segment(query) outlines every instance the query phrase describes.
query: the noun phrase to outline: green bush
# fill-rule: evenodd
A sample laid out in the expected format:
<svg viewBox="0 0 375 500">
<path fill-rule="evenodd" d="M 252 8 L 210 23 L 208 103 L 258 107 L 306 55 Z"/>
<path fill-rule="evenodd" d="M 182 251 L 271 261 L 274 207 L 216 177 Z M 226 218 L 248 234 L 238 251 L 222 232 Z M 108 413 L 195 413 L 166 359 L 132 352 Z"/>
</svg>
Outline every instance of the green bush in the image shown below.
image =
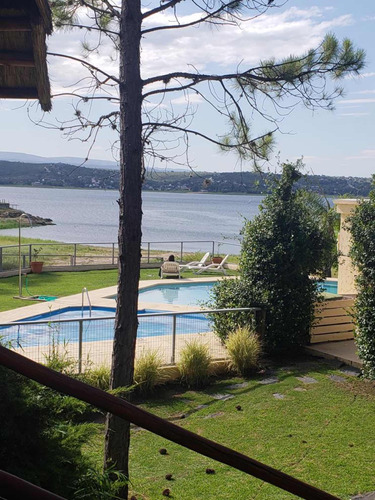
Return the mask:
<svg viewBox="0 0 375 500">
<path fill-rule="evenodd" d="M 240 281 L 235 285 L 228 284 L 225 280 L 216 286 L 213 293 L 214 299 L 211 305 L 216 308 L 225 305 L 236 307 L 249 307 L 255 305 L 263 305 L 266 309 L 266 322 L 262 340 L 263 348 L 269 353 L 279 354 L 297 349 L 308 343 L 310 336 L 310 330 L 314 317 L 314 303 L 321 299 L 318 283 L 310 279 L 310 274 L 324 278 L 324 270 L 327 266 L 327 255 L 332 247 L 334 236 L 332 229 L 319 210 L 311 210 L 312 198 L 306 196 L 305 192 L 294 188 L 294 184 L 300 179 L 301 175 L 297 168 L 301 166 L 299 161 L 296 165 L 284 164 L 282 175 L 274 180 L 274 186 L 271 193 L 265 197 L 260 208 L 260 214 L 251 221 L 246 221 L 242 233 L 243 237 L 240 260 Z M 214 318 L 214 329 L 222 340 L 233 328 L 233 318 L 219 318 Z"/>
<path fill-rule="evenodd" d="M 100 389 L 106 391 L 110 389 L 111 368 L 105 365 L 102 365 L 97 367 L 91 367 L 85 370 L 79 377 L 79 379 L 88 384 L 92 386 Z"/>
<path fill-rule="evenodd" d="M 88 424 L 78 425 L 66 418 L 70 415 L 76 415 L 77 406 L 74 399 L 63 396 L 5 368 L 0 367 L 0 417 L 1 421 L 0 432 L 0 468 L 46 489 L 71 499 L 75 482 L 87 471 L 89 465 L 81 451 L 82 446 L 89 438 L 94 430 L 93 426 Z"/>
<path fill-rule="evenodd" d="M 74 500 L 112 500 L 121 498 L 119 495 L 121 490 L 129 483 L 125 475 L 120 472 L 113 469 L 114 468 L 109 468 L 104 471 L 100 472 L 94 469 L 89 469 L 86 474 L 79 479 L 76 485 L 76 490 L 74 494 Z"/>
<path fill-rule="evenodd" d="M 234 332 L 230 333 L 225 343 L 230 359 L 230 368 L 236 370 L 240 375 L 245 376 L 255 370 L 258 366 L 261 353 L 261 344 L 258 335 L 248 327 L 246 326 L 237 328 Z"/>
<path fill-rule="evenodd" d="M 145 394 L 152 392 L 156 385 L 162 382 L 161 368 L 162 360 L 156 351 L 147 351 L 142 353 L 135 363 L 134 380 L 136 384 L 136 389 L 140 392 Z"/>
<path fill-rule="evenodd" d="M 362 201 L 356 208 L 353 215 L 349 219 L 349 228 L 351 232 L 352 240 L 351 256 L 353 263 L 357 268 L 359 272 L 356 282 L 357 286 L 358 294 L 355 304 L 356 334 L 356 342 L 359 356 L 363 362 L 363 371 L 365 376 L 369 378 L 375 379 L 375 189 L 373 189 L 370 194 L 369 200 Z M 375 175 L 373 178 L 373 186 L 375 183 Z"/>
<path fill-rule="evenodd" d="M 185 347 L 182 350 L 180 360 L 178 366 L 181 376 L 181 381 L 189 387 L 193 387 L 197 388 L 202 387 L 208 383 L 209 377 L 209 370 L 211 361 L 208 346 L 199 342 L 198 340 L 193 340 L 186 343 Z"/>
<path fill-rule="evenodd" d="M 217 282 L 212 288 L 210 292 L 210 300 L 205 306 L 215 309 L 236 308 L 248 307 L 255 305 L 255 296 L 251 297 L 251 289 L 246 281 L 247 280 L 239 279 L 227 279 Z M 214 325 L 214 329 L 216 334 L 224 344 L 230 332 L 234 331 L 238 327 L 250 325 L 255 329 L 255 322 L 254 313 L 243 311 L 239 312 L 213 313 L 209 315 Z"/>
</svg>

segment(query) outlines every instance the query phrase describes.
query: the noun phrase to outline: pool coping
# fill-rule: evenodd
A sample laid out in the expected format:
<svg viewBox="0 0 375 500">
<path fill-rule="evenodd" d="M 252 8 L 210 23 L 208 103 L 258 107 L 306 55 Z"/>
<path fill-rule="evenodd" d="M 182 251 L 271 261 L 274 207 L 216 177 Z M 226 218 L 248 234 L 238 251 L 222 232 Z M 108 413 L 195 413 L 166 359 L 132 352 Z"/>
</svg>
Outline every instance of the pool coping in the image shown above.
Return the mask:
<svg viewBox="0 0 375 500">
<path fill-rule="evenodd" d="M 33 303 L 31 305 L 6 311 L 0 312 L 0 325 L 6 323 L 20 321 L 32 316 L 43 314 L 53 311 L 68 307 L 81 307 L 82 303 L 82 292 L 77 294 L 58 298 L 54 301 Z M 115 299 L 109 297 L 117 294 L 117 285 L 88 291 L 92 307 L 116 307 Z M 208 283 L 219 281 L 225 277 L 219 276 L 214 277 L 173 279 L 141 280 L 139 283 L 139 289 L 145 289 L 157 285 L 164 284 L 162 285 L 189 283 Z M 177 312 L 190 311 L 198 311 L 203 309 L 199 306 L 176 305 L 161 303 L 153 303 L 140 301 L 138 305 L 138 309 L 151 309 L 161 311 Z M 87 298 L 85 296 L 84 305 L 87 306 Z"/>
</svg>

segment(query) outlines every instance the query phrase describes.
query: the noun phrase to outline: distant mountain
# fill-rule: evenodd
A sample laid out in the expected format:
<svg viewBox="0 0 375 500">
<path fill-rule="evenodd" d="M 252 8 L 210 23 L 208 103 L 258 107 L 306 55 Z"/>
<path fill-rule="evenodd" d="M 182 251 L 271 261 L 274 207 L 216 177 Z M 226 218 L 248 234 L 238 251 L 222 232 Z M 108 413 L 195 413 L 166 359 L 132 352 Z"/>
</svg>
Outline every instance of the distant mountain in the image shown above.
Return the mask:
<svg viewBox="0 0 375 500">
<path fill-rule="evenodd" d="M 60 163 L 77 166 L 82 164 L 84 160 L 83 158 L 75 157 L 45 157 L 24 153 L 0 151 L 0 161 L 6 161 L 39 164 L 58 164 Z M 109 170 L 118 169 L 118 164 L 113 161 L 89 159 L 83 166 L 90 168 L 97 168 Z"/>
</svg>

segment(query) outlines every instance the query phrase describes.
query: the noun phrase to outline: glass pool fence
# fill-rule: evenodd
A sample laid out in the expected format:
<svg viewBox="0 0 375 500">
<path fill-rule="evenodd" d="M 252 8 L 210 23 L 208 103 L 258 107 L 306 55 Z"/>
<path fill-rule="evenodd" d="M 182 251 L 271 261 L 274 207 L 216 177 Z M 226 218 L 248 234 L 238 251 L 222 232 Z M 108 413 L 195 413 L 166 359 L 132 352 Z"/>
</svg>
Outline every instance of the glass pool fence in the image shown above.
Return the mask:
<svg viewBox="0 0 375 500">
<path fill-rule="evenodd" d="M 76 370 L 80 373 L 90 368 L 111 365 L 114 330 L 114 315 L 103 317 L 80 317 L 72 319 L 24 321 L 0 324 L 0 338 L 14 350 L 35 361 L 45 364 L 57 354 L 76 364 Z M 136 348 L 136 358 L 146 351 L 156 351 L 165 365 L 177 364 L 182 350 L 188 342 L 195 340 L 208 346 L 211 357 L 215 360 L 227 359 L 226 351 L 220 340 L 212 331 L 212 319 L 218 315 L 224 319 L 224 315 L 229 315 L 239 324 L 245 320 L 251 321 L 260 328 L 264 319 L 264 312 L 261 308 L 253 307 L 251 308 L 208 310 L 190 312 L 163 312 L 141 313 L 137 315 L 139 323 Z"/>
</svg>

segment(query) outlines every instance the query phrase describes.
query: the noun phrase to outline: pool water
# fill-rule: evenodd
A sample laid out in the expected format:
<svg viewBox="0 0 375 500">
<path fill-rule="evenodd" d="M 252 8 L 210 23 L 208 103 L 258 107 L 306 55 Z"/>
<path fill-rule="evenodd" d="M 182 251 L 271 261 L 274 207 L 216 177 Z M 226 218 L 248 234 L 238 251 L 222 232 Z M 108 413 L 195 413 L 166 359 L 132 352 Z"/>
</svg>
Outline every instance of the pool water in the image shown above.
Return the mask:
<svg viewBox="0 0 375 500">
<path fill-rule="evenodd" d="M 156 285 L 143 289 L 139 290 L 139 301 L 144 302 L 169 304 L 178 305 L 196 305 L 209 300 L 209 293 L 215 283 L 213 282 L 204 282 L 202 283 L 185 283 Z"/>
<path fill-rule="evenodd" d="M 215 282 L 204 282 L 202 283 L 187 283 L 165 284 L 156 285 L 143 289 L 139 290 L 139 301 L 143 302 L 168 304 L 177 305 L 198 305 L 203 304 L 209 300 L 210 296 L 210 292 L 215 284 Z M 322 290 L 330 293 L 337 294 L 337 281 L 324 281 L 321 285 Z"/>
<path fill-rule="evenodd" d="M 16 346 L 27 347 L 50 345 L 54 343 L 78 343 L 80 325 L 77 320 L 81 318 L 92 318 L 82 322 L 82 342 L 92 342 L 113 340 L 114 332 L 114 322 L 115 308 L 93 307 L 90 314 L 89 307 L 84 307 L 83 312 L 81 307 L 68 307 L 62 309 L 26 318 L 19 322 L 28 324 L 0 327 L 0 334 L 5 337 Z M 150 316 L 148 314 L 163 312 L 147 309 L 138 310 L 139 325 L 137 334 L 138 338 L 172 335 L 173 319 L 172 315 Z M 176 318 L 176 334 L 188 334 L 205 333 L 211 331 L 209 320 L 204 314 L 179 315 Z M 57 322 L 60 320 L 69 320 L 62 322 Z M 42 324 L 37 321 L 44 321 Z M 99 319 L 105 317 L 109 319 Z"/>
</svg>

